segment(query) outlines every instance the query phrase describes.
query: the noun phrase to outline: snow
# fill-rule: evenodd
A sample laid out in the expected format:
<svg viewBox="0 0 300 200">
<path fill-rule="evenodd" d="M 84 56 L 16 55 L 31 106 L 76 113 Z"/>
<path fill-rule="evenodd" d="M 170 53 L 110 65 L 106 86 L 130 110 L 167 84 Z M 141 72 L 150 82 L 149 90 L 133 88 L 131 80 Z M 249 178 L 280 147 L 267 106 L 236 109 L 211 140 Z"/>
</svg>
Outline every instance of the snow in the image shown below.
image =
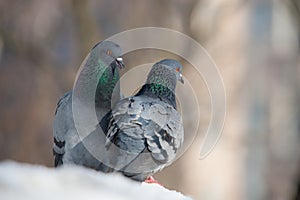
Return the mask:
<svg viewBox="0 0 300 200">
<path fill-rule="evenodd" d="M 178 192 L 169 190 L 157 184 L 137 183 L 118 174 L 105 174 L 78 166 L 66 166 L 56 169 L 43 166 L 20 163 L 9 161 L 4 162 L 0 163 L 0 199 L 11 200 L 69 200 L 67 199 L 76 200 L 93 200 L 91 199 L 104 200 L 153 200 L 157 199 L 164 200 L 191 200 L 191 198 L 185 196 Z"/>
</svg>

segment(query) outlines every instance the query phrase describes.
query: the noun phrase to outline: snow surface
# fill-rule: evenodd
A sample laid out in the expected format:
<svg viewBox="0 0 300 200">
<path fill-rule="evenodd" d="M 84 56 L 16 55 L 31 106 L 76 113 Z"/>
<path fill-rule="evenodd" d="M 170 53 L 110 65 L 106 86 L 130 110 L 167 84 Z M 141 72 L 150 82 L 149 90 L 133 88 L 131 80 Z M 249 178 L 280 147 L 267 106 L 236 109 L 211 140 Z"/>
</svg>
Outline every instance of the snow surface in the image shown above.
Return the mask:
<svg viewBox="0 0 300 200">
<path fill-rule="evenodd" d="M 90 200 L 94 199 L 101 200 L 157 200 L 191 200 L 191 198 L 182 195 L 182 194 L 175 191 L 171 191 L 157 184 L 138 183 L 130 180 L 118 174 L 103 174 L 103 173 L 77 166 L 66 166 L 56 169 L 37 165 L 33 165 L 8 161 L 0 163 L 0 199 L 3 200 L 75 200 Z"/>
</svg>

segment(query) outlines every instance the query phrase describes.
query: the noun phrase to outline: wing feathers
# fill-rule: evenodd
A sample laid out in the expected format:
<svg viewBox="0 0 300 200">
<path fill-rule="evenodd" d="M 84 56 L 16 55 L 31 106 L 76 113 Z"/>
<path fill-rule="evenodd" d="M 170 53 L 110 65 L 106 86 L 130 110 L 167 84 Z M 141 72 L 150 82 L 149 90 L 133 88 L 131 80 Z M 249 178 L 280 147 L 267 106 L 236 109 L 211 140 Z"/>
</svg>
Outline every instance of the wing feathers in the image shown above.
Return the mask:
<svg viewBox="0 0 300 200">
<path fill-rule="evenodd" d="M 113 143 L 118 147 L 129 152 L 138 152 L 146 148 L 151 155 L 153 160 L 165 166 L 171 163 L 175 158 L 178 148 L 182 145 L 183 139 L 183 130 L 181 117 L 173 107 L 157 99 L 143 96 L 137 96 L 124 99 L 120 101 L 112 112 L 111 120 L 110 120 L 106 143 L 108 147 Z M 157 168 L 152 170 L 155 171 L 162 167 Z"/>
</svg>

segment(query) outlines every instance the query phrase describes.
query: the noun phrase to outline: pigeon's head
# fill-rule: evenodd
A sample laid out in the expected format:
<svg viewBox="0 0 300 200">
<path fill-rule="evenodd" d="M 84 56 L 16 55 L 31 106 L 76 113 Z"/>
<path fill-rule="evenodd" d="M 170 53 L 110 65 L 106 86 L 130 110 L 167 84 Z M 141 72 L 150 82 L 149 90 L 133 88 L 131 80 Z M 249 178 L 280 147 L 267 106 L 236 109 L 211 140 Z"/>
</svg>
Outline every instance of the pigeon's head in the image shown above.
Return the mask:
<svg viewBox="0 0 300 200">
<path fill-rule="evenodd" d="M 94 52 L 99 55 L 100 60 L 107 66 L 111 66 L 111 67 L 115 68 L 116 66 L 123 70 L 124 66 L 122 55 L 122 52 L 121 47 L 117 44 L 113 42 L 109 41 L 103 41 L 98 43 L 92 48 L 92 52 Z"/>
<path fill-rule="evenodd" d="M 148 75 L 147 79 L 146 84 L 151 85 L 151 90 L 155 93 L 157 94 L 164 93 L 165 89 L 167 89 L 172 92 L 174 93 L 176 88 L 177 81 L 179 81 L 183 83 L 182 72 L 182 66 L 178 61 L 170 59 L 164 59 L 154 64 L 151 69 Z"/>
<path fill-rule="evenodd" d="M 181 83 L 185 83 L 184 82 L 182 75 L 182 71 L 183 67 L 182 66 L 178 61 L 171 59 L 165 59 L 160 61 L 159 62 L 155 64 L 158 65 L 164 66 L 170 69 L 171 71 L 171 73 L 175 73 L 176 75 L 177 80 L 181 82 Z"/>
</svg>

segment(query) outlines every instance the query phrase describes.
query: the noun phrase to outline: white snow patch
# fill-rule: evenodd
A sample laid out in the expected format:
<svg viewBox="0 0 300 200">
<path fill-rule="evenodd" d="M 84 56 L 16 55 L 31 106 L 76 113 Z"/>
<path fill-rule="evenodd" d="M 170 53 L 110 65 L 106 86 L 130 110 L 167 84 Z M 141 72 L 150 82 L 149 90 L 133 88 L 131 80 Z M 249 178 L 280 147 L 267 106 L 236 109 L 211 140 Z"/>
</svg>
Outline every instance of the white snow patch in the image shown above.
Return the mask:
<svg viewBox="0 0 300 200">
<path fill-rule="evenodd" d="M 155 184 L 140 183 L 132 181 L 118 174 L 106 174 L 78 166 L 65 166 L 57 169 L 49 168 L 43 166 L 12 162 L 13 161 L 7 161 L 0 163 L 0 199 L 11 200 L 69 200 L 88 200 L 93 199 L 102 200 L 153 200 L 157 199 L 164 200 L 191 200 L 191 198 L 182 195 L 182 194 L 175 191 L 171 191 L 159 185 Z"/>
</svg>

